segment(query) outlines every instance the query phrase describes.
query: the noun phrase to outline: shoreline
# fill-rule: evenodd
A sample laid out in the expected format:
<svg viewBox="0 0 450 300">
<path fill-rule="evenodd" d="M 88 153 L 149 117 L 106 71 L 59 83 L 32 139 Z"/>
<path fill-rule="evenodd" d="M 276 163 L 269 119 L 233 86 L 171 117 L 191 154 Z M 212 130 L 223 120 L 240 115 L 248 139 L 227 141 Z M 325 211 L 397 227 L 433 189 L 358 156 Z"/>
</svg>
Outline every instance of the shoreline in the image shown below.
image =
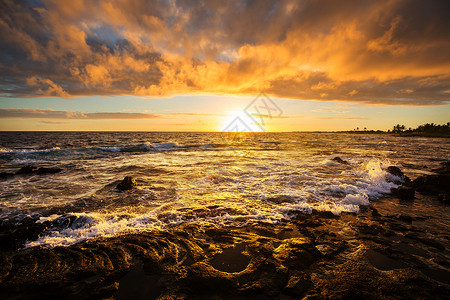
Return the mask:
<svg viewBox="0 0 450 300">
<path fill-rule="evenodd" d="M 178 225 L 165 231 L 152 231 L 91 240 L 70 246 L 53 248 L 39 247 L 3 252 L 0 256 L 1 263 L 0 276 L 1 283 L 0 294 L 4 299 L 24 299 L 39 293 L 40 297 L 71 295 L 70 297 L 126 299 L 137 294 L 149 298 L 163 297 L 209 299 L 212 295 L 225 298 L 249 299 L 254 297 L 284 299 L 295 299 L 302 297 L 317 299 L 359 297 L 373 299 L 388 295 L 392 297 L 430 297 L 443 299 L 450 296 L 449 249 L 448 232 L 436 225 L 440 222 L 430 215 L 436 206 L 438 211 L 450 209 L 432 197 L 418 194 L 415 200 L 406 202 L 390 196 L 375 201 L 358 213 L 342 213 L 339 217 L 327 212 L 318 212 L 308 215 L 300 213 L 292 220 L 279 225 L 267 224 L 257 224 L 240 228 L 231 227 L 221 228 L 203 224 Z M 427 229 L 434 228 L 434 233 Z"/>
</svg>

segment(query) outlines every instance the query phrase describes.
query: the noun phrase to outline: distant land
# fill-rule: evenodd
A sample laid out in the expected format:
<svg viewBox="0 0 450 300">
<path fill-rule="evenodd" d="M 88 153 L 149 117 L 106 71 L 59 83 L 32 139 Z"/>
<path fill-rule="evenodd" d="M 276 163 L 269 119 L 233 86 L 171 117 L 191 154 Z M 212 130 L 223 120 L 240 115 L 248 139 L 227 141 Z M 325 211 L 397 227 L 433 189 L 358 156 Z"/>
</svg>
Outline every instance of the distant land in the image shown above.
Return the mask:
<svg viewBox="0 0 450 300">
<path fill-rule="evenodd" d="M 396 134 L 402 136 L 411 136 L 434 137 L 443 137 L 450 138 L 450 122 L 446 122 L 448 123 L 442 125 L 431 123 L 427 123 L 419 126 L 415 128 L 407 128 L 403 125 L 398 124 L 394 126 L 391 130 L 384 131 L 380 130 L 367 130 L 366 128 L 360 129 L 362 128 L 357 128 L 353 130 L 349 131 L 339 131 L 342 132 L 346 132 L 366 134 L 377 133 L 389 133 Z"/>
</svg>

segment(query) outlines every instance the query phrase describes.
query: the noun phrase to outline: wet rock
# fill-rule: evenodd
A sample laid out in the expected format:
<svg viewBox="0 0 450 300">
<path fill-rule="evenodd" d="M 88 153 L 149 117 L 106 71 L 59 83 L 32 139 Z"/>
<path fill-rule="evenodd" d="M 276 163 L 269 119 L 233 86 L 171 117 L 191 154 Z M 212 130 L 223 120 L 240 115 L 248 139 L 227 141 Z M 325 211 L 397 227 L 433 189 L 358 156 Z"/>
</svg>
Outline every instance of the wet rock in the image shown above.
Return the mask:
<svg viewBox="0 0 450 300">
<path fill-rule="evenodd" d="M 3 279 L 7 277 L 12 268 L 12 265 L 9 259 L 5 256 L 1 254 L 0 255 L 0 284 L 3 280 Z"/>
<path fill-rule="evenodd" d="M 397 219 L 404 222 L 408 223 L 412 223 L 413 219 L 411 216 L 405 215 L 400 215 L 396 217 L 398 218 Z"/>
<path fill-rule="evenodd" d="M 438 174 L 420 176 L 412 182 L 413 187 L 419 192 L 423 194 L 437 195 L 442 194 L 446 194 L 450 193 L 450 162 L 442 163 L 442 167 L 432 170 Z"/>
<path fill-rule="evenodd" d="M 38 167 L 32 165 L 28 165 L 23 167 L 16 172 L 17 175 L 24 175 L 39 174 L 37 175 L 52 174 L 57 173 L 62 171 L 62 169 L 58 168 L 52 168 L 42 167 L 38 168 Z"/>
<path fill-rule="evenodd" d="M 137 186 L 135 179 L 129 176 L 126 176 L 116 187 L 116 189 L 123 191 L 126 190 L 130 190 L 134 187 Z"/>
<path fill-rule="evenodd" d="M 28 241 L 36 240 L 39 236 L 47 227 L 49 223 L 35 223 L 36 219 L 30 218 L 26 218 L 19 224 L 13 224 L 5 223 L 0 225 L 0 250 L 7 250 L 5 251 L 15 250 L 22 247 Z"/>
<path fill-rule="evenodd" d="M 313 215 L 319 218 L 329 219 L 333 219 L 338 218 L 333 212 L 329 211 L 320 211 L 313 209 L 312 212 Z"/>
<path fill-rule="evenodd" d="M 389 166 L 386 171 L 391 174 L 395 176 L 400 177 L 404 176 L 404 174 L 401 170 L 401 169 L 395 166 Z"/>
<path fill-rule="evenodd" d="M 36 174 L 42 175 L 45 174 L 52 174 L 57 173 L 62 171 L 62 169 L 58 168 L 50 168 L 43 167 L 39 168 L 36 172 Z"/>
<path fill-rule="evenodd" d="M 77 216 L 73 215 L 65 215 L 56 219 L 51 222 L 52 227 L 60 229 L 63 229 L 71 227 L 74 223 L 75 220 L 77 220 Z"/>
<path fill-rule="evenodd" d="M 380 217 L 381 215 L 376 208 L 372 208 L 372 213 L 371 213 L 373 217 Z"/>
<path fill-rule="evenodd" d="M 287 240 L 277 248 L 274 251 L 274 257 L 283 263 L 285 266 L 297 268 L 303 268 L 311 265 L 316 260 L 321 256 L 320 252 L 311 244 L 310 244 L 308 239 L 302 238 L 295 238 Z"/>
<path fill-rule="evenodd" d="M 413 200 L 414 198 L 415 192 L 414 188 L 410 187 L 402 186 L 398 188 L 396 192 L 398 198 L 402 200 Z"/>
<path fill-rule="evenodd" d="M 223 252 L 218 255 L 211 261 L 211 265 L 217 270 L 224 272 L 231 273 L 240 272 L 244 270 L 250 262 L 250 258 L 241 253 L 245 250 L 245 244 L 238 244 L 231 248 L 224 249 Z"/>
<path fill-rule="evenodd" d="M 349 164 L 348 162 L 344 160 L 339 157 L 335 157 L 331 160 L 336 162 L 338 163 L 347 165 Z"/>
<path fill-rule="evenodd" d="M 409 239 L 411 239 L 422 243 L 428 246 L 430 246 L 442 251 L 446 249 L 445 248 L 442 244 L 435 240 L 428 238 L 423 237 L 421 236 L 417 233 L 406 233 L 404 236 Z"/>
<path fill-rule="evenodd" d="M 446 204 L 450 204 L 450 199 L 448 193 L 442 193 L 438 195 L 438 201 L 442 202 Z"/>
<path fill-rule="evenodd" d="M 18 174 L 32 174 L 36 172 L 37 172 L 38 168 L 34 166 L 30 165 L 26 166 L 25 166 L 20 169 L 15 173 Z"/>
<path fill-rule="evenodd" d="M 400 260 L 389 257 L 377 251 L 370 249 L 369 249 L 366 254 L 369 261 L 371 265 L 380 270 L 386 271 L 391 270 L 403 268 L 407 268 L 407 265 L 401 261 Z"/>
<path fill-rule="evenodd" d="M 418 191 L 424 194 L 437 195 L 440 193 L 446 193 L 450 192 L 450 175 L 442 174 L 436 175 L 429 175 L 421 176 L 417 178 L 413 181 L 413 185 L 416 189 Z"/>
<path fill-rule="evenodd" d="M 5 172 L 1 172 L 0 175 L 0 179 L 6 179 L 15 175 L 16 174 Z"/>
<path fill-rule="evenodd" d="M 330 258 L 336 255 L 346 249 L 347 247 L 346 243 L 341 241 L 324 241 L 324 243 L 322 244 L 317 244 L 316 247 L 323 257 Z"/>
<path fill-rule="evenodd" d="M 188 270 L 188 275 L 186 279 L 188 286 L 194 290 L 207 292 L 210 291 L 219 291 L 223 292 L 229 290 L 234 290 L 235 286 L 231 276 L 227 273 L 222 272 L 215 269 L 207 264 L 202 262 L 194 263 Z"/>
<path fill-rule="evenodd" d="M 282 291 L 283 293 L 284 294 L 293 297 L 297 297 L 301 296 L 308 290 L 311 285 L 311 282 L 308 277 L 303 274 L 296 274 L 291 276 L 290 276 L 289 280 L 287 284 Z"/>
<path fill-rule="evenodd" d="M 386 170 L 388 173 L 401 179 L 400 180 L 400 181 L 388 177 L 387 180 L 391 182 L 398 183 L 404 183 L 408 184 L 411 182 L 410 178 L 405 175 L 401 170 L 401 169 L 395 166 L 389 166 Z"/>
<path fill-rule="evenodd" d="M 442 244 L 435 240 L 426 238 L 420 238 L 420 242 L 421 242 L 426 245 L 433 247 L 444 252 L 445 248 Z"/>
</svg>

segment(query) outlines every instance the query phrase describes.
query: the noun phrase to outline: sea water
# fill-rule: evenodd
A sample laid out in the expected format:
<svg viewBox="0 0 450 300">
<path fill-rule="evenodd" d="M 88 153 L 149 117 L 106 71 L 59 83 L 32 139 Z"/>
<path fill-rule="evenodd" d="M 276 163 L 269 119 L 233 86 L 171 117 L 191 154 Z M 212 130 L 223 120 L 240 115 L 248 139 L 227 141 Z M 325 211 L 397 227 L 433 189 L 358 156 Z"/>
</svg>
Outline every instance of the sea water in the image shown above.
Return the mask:
<svg viewBox="0 0 450 300">
<path fill-rule="evenodd" d="M 320 133 L 266 133 L 244 134 L 237 139 L 223 133 L 150 132 L 0 132 L 0 172 L 14 173 L 23 166 L 56 167 L 64 169 L 61 173 L 41 175 L 19 175 L 0 180 L 0 222 L 19 222 L 31 218 L 39 223 L 50 221 L 52 226 L 36 240 L 27 242 L 26 247 L 46 245 L 51 247 L 69 245 L 89 239 L 145 230 L 161 230 L 184 223 L 195 222 L 207 223 L 220 227 L 240 227 L 259 222 L 276 224 L 290 219 L 299 213 L 311 214 L 317 211 L 329 211 L 337 215 L 346 212 L 358 213 L 362 207 L 390 193 L 391 188 L 396 188 L 399 180 L 386 172 L 387 166 L 398 166 L 411 178 L 426 174 L 450 157 L 450 143 L 449 139 L 406 137 L 382 134 Z M 126 175 L 136 178 L 138 186 L 131 191 L 119 191 L 115 187 Z M 336 156 L 349 163 L 345 164 L 334 161 Z"/>
</svg>

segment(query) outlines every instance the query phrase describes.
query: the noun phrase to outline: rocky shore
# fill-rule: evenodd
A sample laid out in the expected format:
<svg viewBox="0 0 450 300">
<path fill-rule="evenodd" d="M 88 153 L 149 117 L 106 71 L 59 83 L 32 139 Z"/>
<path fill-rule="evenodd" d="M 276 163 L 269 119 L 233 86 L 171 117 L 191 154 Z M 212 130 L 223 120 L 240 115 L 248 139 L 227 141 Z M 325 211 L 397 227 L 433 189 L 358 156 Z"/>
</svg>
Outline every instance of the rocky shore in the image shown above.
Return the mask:
<svg viewBox="0 0 450 300">
<path fill-rule="evenodd" d="M 198 223 L 175 226 L 163 231 L 149 231 L 138 234 L 126 234 L 112 238 L 89 240 L 72 246 L 49 248 L 43 247 L 23 248 L 25 241 L 34 240 L 47 228 L 56 225 L 50 221 L 38 223 L 30 217 L 19 225 L 4 223 L 0 225 L 0 299 L 44 299 L 63 296 L 67 299 L 324 299 L 380 299 L 421 298 L 448 299 L 450 295 L 450 241 L 448 218 L 436 217 L 436 212 L 449 217 L 448 194 L 449 163 L 445 163 L 431 175 L 425 175 L 410 181 L 403 178 L 405 187 L 414 191 L 413 197 L 403 198 L 398 191 L 394 191 L 398 197 L 391 196 L 374 202 L 359 214 L 347 213 L 336 216 L 331 213 L 314 211 L 312 215 L 298 213 L 295 219 L 283 224 L 258 224 L 241 228 L 220 228 Z M 59 226 L 73 226 L 77 218 L 69 215 L 57 221 Z M 134 186 L 131 177 L 121 182 L 124 191 Z M 403 175 L 393 168 L 390 173 L 399 179 Z"/>
</svg>

